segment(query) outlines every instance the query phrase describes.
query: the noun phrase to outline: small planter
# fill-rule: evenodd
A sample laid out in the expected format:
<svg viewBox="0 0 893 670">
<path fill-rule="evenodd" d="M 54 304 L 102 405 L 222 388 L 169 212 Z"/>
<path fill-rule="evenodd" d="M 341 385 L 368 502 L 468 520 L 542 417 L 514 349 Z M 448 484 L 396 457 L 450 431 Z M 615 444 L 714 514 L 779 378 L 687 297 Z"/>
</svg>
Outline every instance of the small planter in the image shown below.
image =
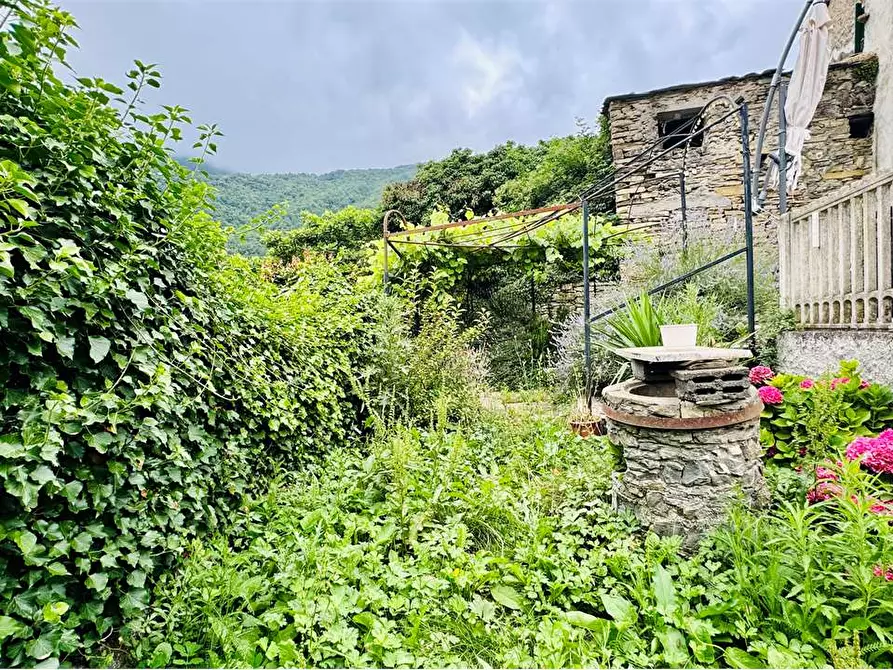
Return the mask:
<svg viewBox="0 0 893 670">
<path fill-rule="evenodd" d="M 698 325 L 696 324 L 680 324 L 676 325 L 666 325 L 660 326 L 662 342 L 664 347 L 673 348 L 686 348 L 696 346 Z"/>
<path fill-rule="evenodd" d="M 570 421 L 570 427 L 573 432 L 581 437 L 601 436 L 606 434 L 606 429 L 605 420 L 600 418 L 592 418 L 590 419 Z"/>
</svg>

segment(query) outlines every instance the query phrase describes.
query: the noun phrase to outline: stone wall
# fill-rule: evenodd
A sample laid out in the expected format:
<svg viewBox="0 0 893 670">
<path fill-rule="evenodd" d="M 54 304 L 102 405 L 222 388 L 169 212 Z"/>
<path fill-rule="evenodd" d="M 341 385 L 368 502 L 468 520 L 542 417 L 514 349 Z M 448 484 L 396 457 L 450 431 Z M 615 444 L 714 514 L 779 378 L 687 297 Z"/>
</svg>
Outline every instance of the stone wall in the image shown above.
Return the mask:
<svg viewBox="0 0 893 670">
<path fill-rule="evenodd" d="M 875 53 L 878 59 L 879 71 L 877 82 L 877 97 L 875 103 L 875 142 L 876 168 L 880 171 L 893 170 L 893 0 L 866 0 L 865 7 L 869 14 L 869 18 L 866 24 L 866 51 Z"/>
<path fill-rule="evenodd" d="M 815 330 L 811 329 L 804 331 L 789 331 L 781 334 L 778 345 L 778 369 L 788 373 L 816 377 L 826 372 L 835 372 L 841 360 L 859 360 L 862 365 L 864 378 L 893 386 L 893 366 L 890 361 L 893 350 L 893 332 L 886 330 L 849 330 L 839 329 Z"/>
<path fill-rule="evenodd" d="M 720 236 L 730 243 L 743 232 L 743 197 L 741 143 L 737 116 L 706 132 L 703 148 L 678 149 L 650 165 L 643 174 L 636 175 L 616 188 L 617 210 L 621 218 L 635 225 L 653 224 L 665 243 L 681 244 L 683 224 L 678 174 L 685 166 L 687 211 L 686 228 L 690 239 Z M 875 57 L 861 54 L 831 67 L 823 99 L 818 108 L 804 152 L 803 173 L 799 190 L 790 197 L 791 207 L 799 206 L 873 170 L 873 138 L 850 139 L 849 116 L 871 110 L 875 100 Z M 618 166 L 639 154 L 659 138 L 658 114 L 700 107 L 717 96 L 743 97 L 749 104 L 751 150 L 755 151 L 756 135 L 772 72 L 688 86 L 680 86 L 645 94 L 613 97 L 605 102 L 610 123 L 614 158 Z M 778 195 L 772 193 L 763 212 L 755 218 L 756 239 L 774 245 Z M 777 112 L 770 122 L 764 154 L 777 147 Z M 706 117 L 706 126 L 723 115 L 729 108 L 718 103 Z"/>
</svg>

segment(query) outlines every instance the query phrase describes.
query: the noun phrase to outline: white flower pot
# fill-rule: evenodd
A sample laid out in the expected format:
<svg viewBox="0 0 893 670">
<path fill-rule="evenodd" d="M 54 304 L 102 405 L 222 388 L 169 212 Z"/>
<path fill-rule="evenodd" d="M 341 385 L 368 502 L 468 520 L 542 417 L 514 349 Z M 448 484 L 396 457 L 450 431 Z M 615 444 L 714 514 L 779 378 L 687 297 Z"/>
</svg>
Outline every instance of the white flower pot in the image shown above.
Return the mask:
<svg viewBox="0 0 893 670">
<path fill-rule="evenodd" d="M 684 348 L 696 346 L 698 324 L 679 324 L 677 325 L 664 325 L 660 327 L 663 346 L 670 348 Z"/>
</svg>

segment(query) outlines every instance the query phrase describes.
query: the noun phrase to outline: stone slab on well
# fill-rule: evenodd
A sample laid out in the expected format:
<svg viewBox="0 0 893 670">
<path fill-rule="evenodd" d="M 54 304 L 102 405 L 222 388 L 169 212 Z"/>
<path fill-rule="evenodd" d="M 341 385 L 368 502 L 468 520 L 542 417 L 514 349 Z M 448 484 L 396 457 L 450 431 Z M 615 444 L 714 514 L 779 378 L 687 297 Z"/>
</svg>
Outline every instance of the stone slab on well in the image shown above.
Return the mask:
<svg viewBox="0 0 893 670">
<path fill-rule="evenodd" d="M 642 361 L 648 363 L 665 363 L 694 364 L 699 362 L 720 361 L 731 361 L 752 358 L 751 350 L 739 349 L 695 346 L 697 347 L 645 347 L 618 349 L 615 353 L 624 359 Z"/>
</svg>

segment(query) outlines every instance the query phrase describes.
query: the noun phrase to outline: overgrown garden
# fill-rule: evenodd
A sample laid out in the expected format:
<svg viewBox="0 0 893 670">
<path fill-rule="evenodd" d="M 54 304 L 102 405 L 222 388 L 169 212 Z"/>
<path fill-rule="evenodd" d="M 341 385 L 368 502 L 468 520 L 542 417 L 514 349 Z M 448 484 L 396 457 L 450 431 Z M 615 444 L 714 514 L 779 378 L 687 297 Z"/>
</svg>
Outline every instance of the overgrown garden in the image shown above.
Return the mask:
<svg viewBox="0 0 893 670">
<path fill-rule="evenodd" d="M 173 147 L 193 125 L 187 111 L 175 106 L 147 112 L 139 98 L 162 80 L 154 65 L 137 62 L 123 86 L 66 72 L 65 53 L 75 47 L 73 17 L 41 0 L 19 1 L 0 27 L 0 366 L 3 384 L 0 460 L 0 664 L 5 666 L 270 667 L 556 667 L 601 665 L 647 667 L 890 667 L 893 659 L 893 391 L 860 376 L 857 362 L 816 380 L 776 373 L 764 364 L 750 372 L 765 405 L 761 434 L 773 503 L 762 511 L 731 505 L 727 521 L 691 554 L 674 538 L 658 538 L 611 504 L 611 478 L 619 452 L 604 438 L 579 438 L 568 429 L 567 404 L 580 394 L 581 328 L 572 310 L 551 313 L 535 305 L 580 272 L 582 240 L 578 218 L 567 217 L 522 238 L 509 253 L 415 246 L 393 261 L 390 294 L 381 289 L 380 212 L 353 208 L 304 219 L 301 229 L 266 233 L 267 256 L 250 260 L 225 251 L 231 230 L 213 218 L 214 190 L 200 175 L 202 161 L 216 152 L 217 127 L 200 124 L 191 168 L 175 160 Z M 609 169 L 604 132 L 584 131 L 531 148 L 506 145 L 482 157 L 461 153 L 423 167 L 413 181 L 386 190 L 384 207 L 418 208 L 418 224 L 564 201 Z M 599 384 L 625 373 L 606 347 L 631 320 L 650 333 L 660 321 L 697 321 L 706 344 L 729 345 L 744 336 L 742 268 L 729 264 L 651 302 L 641 298 L 597 330 Z M 608 201 L 592 220 L 593 273 L 607 281 L 629 262 Z M 481 393 L 496 388 L 534 388 L 560 411 L 492 412 L 481 407 Z M 692 266 L 716 249 L 702 242 L 679 256 L 638 257 L 639 289 Z M 760 363 L 774 365 L 773 336 L 789 323 L 768 280 L 758 293 Z"/>
</svg>

